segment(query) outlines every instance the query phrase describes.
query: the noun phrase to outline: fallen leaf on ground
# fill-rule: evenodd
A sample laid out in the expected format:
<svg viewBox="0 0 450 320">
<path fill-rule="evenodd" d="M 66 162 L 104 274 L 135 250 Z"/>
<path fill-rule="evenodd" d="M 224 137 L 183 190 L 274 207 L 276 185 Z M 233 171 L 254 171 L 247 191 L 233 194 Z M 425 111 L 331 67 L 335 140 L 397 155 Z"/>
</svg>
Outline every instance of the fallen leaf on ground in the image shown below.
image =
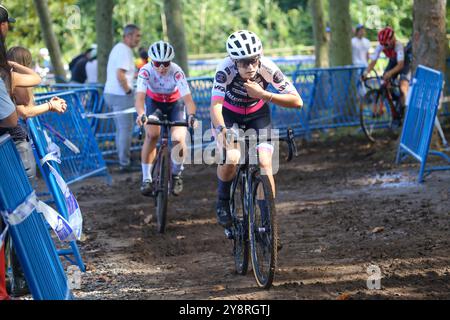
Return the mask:
<svg viewBox="0 0 450 320">
<path fill-rule="evenodd" d="M 384 227 L 377 227 L 373 229 L 372 232 L 373 233 L 380 233 L 384 231 Z"/>
<path fill-rule="evenodd" d="M 145 225 L 146 224 L 150 224 L 150 223 L 152 219 L 152 215 L 148 215 L 144 220 Z"/>
<path fill-rule="evenodd" d="M 336 299 L 337 300 L 350 300 L 351 295 L 348 293 L 342 293 L 344 294 L 340 294 Z"/>
<path fill-rule="evenodd" d="M 217 285 L 213 287 L 213 291 L 217 292 L 218 291 L 222 291 L 226 289 L 223 285 Z"/>
</svg>

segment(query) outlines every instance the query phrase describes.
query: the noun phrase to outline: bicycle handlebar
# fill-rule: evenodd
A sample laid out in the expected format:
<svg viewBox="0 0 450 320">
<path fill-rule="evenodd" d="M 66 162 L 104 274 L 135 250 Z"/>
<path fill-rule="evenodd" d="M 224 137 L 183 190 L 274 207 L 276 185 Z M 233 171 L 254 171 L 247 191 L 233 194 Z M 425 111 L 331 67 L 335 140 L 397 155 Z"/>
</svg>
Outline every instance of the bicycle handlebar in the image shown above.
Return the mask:
<svg viewBox="0 0 450 320">
<path fill-rule="evenodd" d="M 139 140 L 142 140 L 142 138 L 144 131 L 144 126 L 147 125 L 165 126 L 170 127 L 189 127 L 189 125 L 187 121 L 186 122 L 176 121 L 170 121 L 166 119 L 161 120 L 157 120 L 149 119 L 144 113 L 141 117 L 142 126 L 140 128 Z"/>
<path fill-rule="evenodd" d="M 378 83 L 380 87 L 387 86 L 391 85 L 395 87 L 399 87 L 399 85 L 398 81 L 393 81 L 393 79 L 392 78 L 388 80 L 384 80 L 383 77 L 378 76 L 377 72 L 374 70 L 371 71 L 375 73 L 375 75 L 374 77 L 370 77 L 364 78 L 363 74 L 362 76 L 361 74 L 361 80 L 366 88 L 370 90 L 375 89 L 367 83 L 370 80 L 377 80 Z"/>
<path fill-rule="evenodd" d="M 287 133 L 286 138 L 280 138 L 280 141 L 285 141 L 288 145 L 288 155 L 285 160 L 288 162 L 292 161 L 293 158 L 298 156 L 298 149 L 295 140 L 294 130 L 290 127 L 287 129 Z M 234 130 L 227 130 L 226 137 L 227 141 L 232 141 L 230 140 L 234 138 L 233 142 L 242 141 L 249 141 L 253 138 L 254 139 L 258 138 L 255 136 L 250 136 L 246 135 L 246 136 L 240 138 Z"/>
</svg>

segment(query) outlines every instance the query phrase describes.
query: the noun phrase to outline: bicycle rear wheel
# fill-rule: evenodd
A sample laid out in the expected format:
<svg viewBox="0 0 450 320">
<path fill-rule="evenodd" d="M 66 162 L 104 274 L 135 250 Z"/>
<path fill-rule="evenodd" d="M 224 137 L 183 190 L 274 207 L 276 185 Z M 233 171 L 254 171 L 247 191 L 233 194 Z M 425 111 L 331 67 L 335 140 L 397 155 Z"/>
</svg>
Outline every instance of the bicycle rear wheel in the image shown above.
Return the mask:
<svg viewBox="0 0 450 320">
<path fill-rule="evenodd" d="M 392 117 L 390 108 L 389 103 L 383 96 L 379 90 L 371 90 L 366 93 L 360 104 L 360 123 L 363 131 L 366 136 L 371 142 L 375 142 L 379 133 L 384 129 L 390 128 L 392 123 Z"/>
<path fill-rule="evenodd" d="M 155 188 L 156 198 L 155 196 L 156 207 L 157 229 L 159 233 L 164 233 L 165 231 L 167 216 L 168 197 L 169 193 L 169 157 L 168 148 L 164 147 L 161 151 L 161 155 L 158 161 L 156 169 L 154 181 L 156 182 L 155 184 L 156 190 Z"/>
<path fill-rule="evenodd" d="M 233 236 L 233 253 L 235 264 L 236 272 L 241 275 L 246 275 L 248 270 L 249 255 L 248 232 L 247 224 L 248 222 L 246 218 L 244 203 L 244 187 L 241 173 L 238 173 L 238 175 L 234 181 L 231 188 L 233 192 L 231 200 L 231 209 L 233 220 L 232 232 Z"/>
<path fill-rule="evenodd" d="M 262 288 L 267 289 L 271 287 L 273 280 L 277 261 L 278 227 L 276 216 L 275 206 L 273 194 L 270 182 L 267 176 L 257 174 L 254 178 L 252 192 L 252 202 L 249 217 L 249 236 L 250 240 L 251 256 L 254 274 L 257 284 Z"/>
</svg>

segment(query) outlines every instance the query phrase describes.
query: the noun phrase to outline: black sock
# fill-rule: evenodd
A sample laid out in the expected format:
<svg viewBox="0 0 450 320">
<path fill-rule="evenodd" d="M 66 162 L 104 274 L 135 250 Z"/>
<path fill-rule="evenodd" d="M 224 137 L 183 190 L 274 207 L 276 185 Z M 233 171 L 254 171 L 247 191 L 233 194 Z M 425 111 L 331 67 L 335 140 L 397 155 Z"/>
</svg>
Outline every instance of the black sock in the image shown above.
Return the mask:
<svg viewBox="0 0 450 320">
<path fill-rule="evenodd" d="M 230 191 L 232 183 L 232 181 L 227 182 L 223 181 L 220 179 L 218 179 L 218 196 L 219 200 L 230 200 Z"/>
</svg>

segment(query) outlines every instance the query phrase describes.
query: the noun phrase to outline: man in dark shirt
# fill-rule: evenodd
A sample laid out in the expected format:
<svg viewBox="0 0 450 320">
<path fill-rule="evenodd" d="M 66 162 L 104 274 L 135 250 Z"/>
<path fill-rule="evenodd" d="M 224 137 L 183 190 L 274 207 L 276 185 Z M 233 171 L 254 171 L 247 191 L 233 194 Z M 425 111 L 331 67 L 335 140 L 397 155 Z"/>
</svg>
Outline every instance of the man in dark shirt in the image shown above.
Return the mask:
<svg viewBox="0 0 450 320">
<path fill-rule="evenodd" d="M 86 81 L 87 77 L 86 72 L 86 65 L 90 59 L 91 57 L 91 52 L 95 49 L 91 48 L 84 53 L 73 59 L 69 65 L 69 68 L 71 72 L 72 76 L 71 77 L 71 81 L 74 82 L 82 84 Z"/>
</svg>

